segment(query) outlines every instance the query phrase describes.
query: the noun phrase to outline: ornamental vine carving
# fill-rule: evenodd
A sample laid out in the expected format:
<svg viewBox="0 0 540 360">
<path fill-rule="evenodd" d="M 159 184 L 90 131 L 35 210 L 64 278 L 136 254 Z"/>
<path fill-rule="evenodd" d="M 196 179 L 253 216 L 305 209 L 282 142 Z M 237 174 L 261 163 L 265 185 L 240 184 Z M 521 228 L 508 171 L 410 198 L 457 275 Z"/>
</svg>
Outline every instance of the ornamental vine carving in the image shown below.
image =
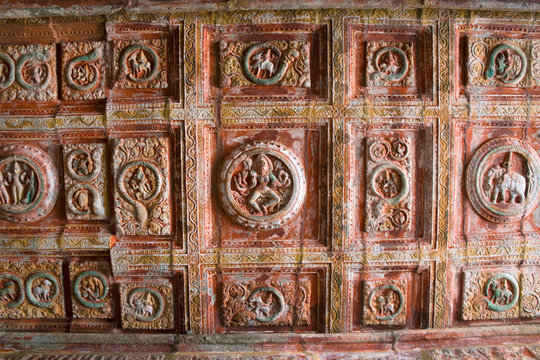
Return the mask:
<svg viewBox="0 0 540 360">
<path fill-rule="evenodd" d="M 530 45 L 530 40 L 470 37 L 468 45 L 469 60 L 468 61 L 468 80 L 470 85 L 499 87 L 503 86 L 520 87 L 528 86 L 528 80 L 527 69 L 529 65 L 528 62 L 527 50 Z"/>
<path fill-rule="evenodd" d="M 540 188 L 540 159 L 536 151 L 524 141 L 516 138 L 497 138 L 482 145 L 475 153 L 468 166 L 466 183 L 468 196 L 475 210 L 483 217 L 491 222 L 506 223 L 519 221 L 531 213 L 537 205 Z"/>
<path fill-rule="evenodd" d="M 65 317 L 63 288 L 62 283 L 62 268 L 59 262 L 48 261 L 40 262 L 25 262 L 3 261 L 0 264 L 0 318 L 9 319 L 36 318 L 60 318 Z"/>
<path fill-rule="evenodd" d="M 66 214 L 69 220 L 107 220 L 104 201 L 105 195 L 105 144 L 68 144 L 64 146 L 64 166 Z"/>
<path fill-rule="evenodd" d="M 113 45 L 114 55 L 114 67 L 113 72 L 115 76 L 113 87 L 114 89 L 147 88 L 162 89 L 168 87 L 167 76 L 167 43 L 165 39 L 153 39 L 142 41 L 132 41 L 124 40 L 114 41 Z"/>
<path fill-rule="evenodd" d="M 233 282 L 225 282 L 223 286 L 223 304 L 222 308 L 224 325 L 234 327 L 277 326 L 310 325 L 310 290 L 308 285 L 302 283 L 297 287 L 293 281 L 271 281 L 265 283 L 249 282 L 245 283 Z"/>
<path fill-rule="evenodd" d="M 0 47 L 0 102 L 7 102 L 15 100 L 32 101 L 49 101 L 55 99 L 57 94 L 56 85 L 56 62 L 55 49 L 54 45 L 5 45 Z"/>
<path fill-rule="evenodd" d="M 367 145 L 367 176 L 368 180 L 366 194 L 366 231 L 370 232 L 379 231 L 394 231 L 409 230 L 411 221 L 411 143 L 409 138 L 388 138 L 378 137 L 376 138 L 368 138 Z"/>
<path fill-rule="evenodd" d="M 110 280 L 110 272 L 109 265 L 104 262 L 72 262 L 69 267 L 70 271 L 71 282 L 73 318 L 100 318 L 109 319 L 114 318 L 112 292 Z"/>
<path fill-rule="evenodd" d="M 219 194 L 222 206 L 227 214 L 242 226 L 255 229 L 269 229 L 281 227 L 297 215 L 302 208 L 306 190 L 306 182 L 303 167 L 300 161 L 294 153 L 281 144 L 270 142 L 253 142 L 234 149 L 223 161 L 220 173 Z"/>
<path fill-rule="evenodd" d="M 39 220 L 47 216 L 54 206 L 58 196 L 58 177 L 56 169 L 50 157 L 39 148 L 28 145 L 8 145 L 0 148 L 0 217 L 11 222 L 31 222 Z"/>
<path fill-rule="evenodd" d="M 371 280 L 365 282 L 364 289 L 364 310 L 363 317 L 365 325 L 405 325 L 407 317 L 407 280 Z"/>
<path fill-rule="evenodd" d="M 101 42 L 75 42 L 62 44 L 62 65 L 63 69 L 62 90 L 62 97 L 66 99 L 81 100 L 88 100 L 105 98 L 104 87 L 105 89 L 105 73 L 104 44 Z"/>
<path fill-rule="evenodd" d="M 280 41 L 254 42 L 222 41 L 220 45 L 221 83 L 222 88 L 235 87 L 268 86 L 281 86 L 311 88 L 310 72 L 310 49 L 308 41 Z"/>
<path fill-rule="evenodd" d="M 126 329 L 165 330 L 173 328 L 174 324 L 172 305 L 172 285 L 170 282 L 154 283 L 149 284 L 145 283 L 124 283 L 120 285 L 121 301 L 122 327 Z"/>
<path fill-rule="evenodd" d="M 415 87 L 416 83 L 415 66 L 413 60 L 413 43 L 406 43 L 382 41 L 378 42 L 367 42 L 367 85 L 371 87 L 386 86 L 400 86 Z"/>
<path fill-rule="evenodd" d="M 113 155 L 113 166 L 115 177 L 115 210 L 116 230 L 118 234 L 127 235 L 169 235 L 171 231 L 170 206 L 169 167 L 168 157 L 169 153 L 169 144 L 167 138 L 127 138 L 116 140 Z"/>
</svg>

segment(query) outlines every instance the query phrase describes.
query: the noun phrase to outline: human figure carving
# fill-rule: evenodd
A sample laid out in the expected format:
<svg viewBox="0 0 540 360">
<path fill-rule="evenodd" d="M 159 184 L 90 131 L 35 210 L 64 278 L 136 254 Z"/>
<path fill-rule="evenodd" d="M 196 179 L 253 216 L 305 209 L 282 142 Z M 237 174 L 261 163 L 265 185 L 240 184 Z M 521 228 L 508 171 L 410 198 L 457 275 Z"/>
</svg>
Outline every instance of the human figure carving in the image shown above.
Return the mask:
<svg viewBox="0 0 540 360">
<path fill-rule="evenodd" d="M 506 193 L 508 192 L 510 196 L 508 203 L 516 203 L 518 198 L 520 202 L 525 201 L 525 193 L 527 185 L 526 180 L 522 175 L 512 170 L 513 165 L 510 152 L 508 159 L 503 162 L 502 166 L 498 165 L 491 167 L 487 174 L 488 182 L 488 190 L 491 191 L 491 202 L 495 203 L 500 202 L 506 202 Z"/>
<path fill-rule="evenodd" d="M 8 192 L 7 187 L 9 183 L 2 172 L 0 172 L 0 203 L 3 204 L 8 204 L 10 201 L 10 197 Z"/>
<path fill-rule="evenodd" d="M 275 67 L 271 60 L 272 60 L 273 56 L 272 50 L 268 47 L 267 51 L 262 52 L 254 56 L 253 60 L 257 61 L 251 66 L 256 70 L 255 76 L 260 77 L 264 76 L 266 71 L 268 73 L 267 77 L 271 77 L 275 71 Z"/>
<path fill-rule="evenodd" d="M 145 78 L 151 71 L 151 65 L 146 56 L 142 50 L 139 50 L 129 55 L 128 60 L 130 63 L 132 74 L 135 78 L 140 79 Z"/>
<path fill-rule="evenodd" d="M 23 170 L 19 162 L 15 161 L 13 165 L 12 173 L 9 173 L 8 175 L 10 183 L 10 188 L 12 199 L 14 204 L 20 204 L 23 198 L 23 195 L 25 190 L 25 186 L 23 182 L 24 175 Z"/>
<path fill-rule="evenodd" d="M 498 282 L 491 282 L 490 286 L 492 290 L 492 295 L 489 300 L 495 304 L 499 304 L 504 305 L 508 304 L 512 301 L 514 296 L 512 292 L 508 289 L 506 280 L 503 280 L 503 282 L 499 284 Z"/>
</svg>

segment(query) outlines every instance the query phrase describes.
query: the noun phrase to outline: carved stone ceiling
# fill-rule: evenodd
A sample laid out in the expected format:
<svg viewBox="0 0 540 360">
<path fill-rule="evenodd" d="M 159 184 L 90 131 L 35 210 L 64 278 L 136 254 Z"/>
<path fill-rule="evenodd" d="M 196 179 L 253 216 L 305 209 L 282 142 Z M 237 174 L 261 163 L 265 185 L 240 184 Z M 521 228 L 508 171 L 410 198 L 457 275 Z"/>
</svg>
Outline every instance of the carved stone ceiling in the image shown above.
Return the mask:
<svg viewBox="0 0 540 360">
<path fill-rule="evenodd" d="M 9 1 L 0 4 L 0 357 L 4 359 L 348 359 L 540 359 L 540 31 L 538 2 L 412 1 L 287 2 L 165 1 Z"/>
</svg>

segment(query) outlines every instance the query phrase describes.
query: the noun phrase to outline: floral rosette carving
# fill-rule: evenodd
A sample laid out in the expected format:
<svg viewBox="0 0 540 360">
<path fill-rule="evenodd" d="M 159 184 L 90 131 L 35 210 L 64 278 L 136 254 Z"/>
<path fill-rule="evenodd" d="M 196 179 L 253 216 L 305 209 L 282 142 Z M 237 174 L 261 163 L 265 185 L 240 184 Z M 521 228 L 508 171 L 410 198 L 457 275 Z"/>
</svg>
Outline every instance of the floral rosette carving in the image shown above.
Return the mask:
<svg viewBox="0 0 540 360">
<path fill-rule="evenodd" d="M 521 282 L 521 286 L 522 290 L 520 304 L 520 315 L 527 318 L 540 317 L 540 274 L 538 273 L 524 271 L 522 275 Z"/>
<path fill-rule="evenodd" d="M 281 144 L 270 142 L 253 142 L 234 149 L 223 161 L 220 173 L 219 196 L 225 212 L 238 223 L 244 227 L 256 229 L 271 229 L 281 227 L 297 215 L 302 208 L 306 190 L 306 182 L 302 164 L 295 154 Z"/>
<path fill-rule="evenodd" d="M 467 67 L 468 81 L 470 85 L 499 87 L 501 86 L 522 87 L 527 85 L 527 78 L 526 78 L 528 63 L 526 52 L 529 46 L 529 40 L 470 37 L 468 44 L 468 53 L 469 57 Z"/>
<path fill-rule="evenodd" d="M 156 283 L 151 284 L 139 283 L 121 284 L 120 290 L 121 294 L 121 299 L 122 327 L 126 329 L 163 330 L 172 329 L 174 326 L 172 307 L 172 286 L 170 282 L 160 284 Z"/>
<path fill-rule="evenodd" d="M 0 263 L 0 318 L 9 319 L 38 318 L 60 318 L 65 317 L 61 264 L 57 262 L 12 262 L 4 261 Z"/>
<path fill-rule="evenodd" d="M 6 45 L 0 46 L 0 101 L 5 102 L 16 100 L 29 101 L 48 101 L 53 100 L 57 97 L 56 82 L 56 62 L 55 49 L 54 45 L 43 45 Z"/>
<path fill-rule="evenodd" d="M 413 59 L 413 47 L 412 43 L 384 42 L 368 42 L 367 47 L 367 83 L 369 87 L 386 86 L 400 86 L 415 87 L 416 83 L 415 69 Z"/>
<path fill-rule="evenodd" d="M 105 98 L 104 88 L 105 86 L 105 73 L 104 44 L 101 42 L 74 42 L 62 44 L 62 60 L 64 76 L 62 83 L 62 96 L 67 99 L 82 100 L 88 100 Z"/>
<path fill-rule="evenodd" d="M 487 142 L 476 151 L 468 166 L 466 183 L 468 196 L 475 210 L 483 217 L 491 222 L 506 223 L 519 221 L 531 213 L 536 208 L 540 191 L 540 159 L 536 151 L 524 141 L 516 138 L 499 138 Z"/>
<path fill-rule="evenodd" d="M 124 40 L 114 41 L 113 45 L 114 55 L 114 69 L 115 79 L 113 89 L 146 88 L 163 89 L 168 87 L 167 78 L 167 43 L 165 39 L 153 39 L 142 41 L 132 41 Z"/>
<path fill-rule="evenodd" d="M 513 272 L 475 271 L 465 271 L 462 311 L 463 320 L 479 320 L 490 319 L 517 318 L 519 315 L 519 308 L 518 304 L 520 296 L 520 292 L 519 277 L 517 273 Z"/>
<path fill-rule="evenodd" d="M 223 286 L 223 317 L 225 326 L 236 327 L 283 326 L 301 326 L 310 324 L 310 288 L 305 284 L 296 287 L 294 282 L 272 281 L 265 283 L 250 282 L 246 283 L 226 282 Z"/>
<path fill-rule="evenodd" d="M 281 86 L 311 88 L 310 74 L 310 50 L 309 43 L 305 41 L 281 41 L 253 42 L 221 41 L 220 46 L 221 84 L 222 88 L 235 87 L 266 86 Z"/>
<path fill-rule="evenodd" d="M 363 317 L 365 325 L 403 325 L 406 323 L 407 295 L 407 280 L 371 280 L 365 282 L 364 289 L 364 312 Z"/>
<path fill-rule="evenodd" d="M 366 231 L 370 232 L 379 231 L 400 231 L 409 229 L 411 220 L 411 149 L 410 138 L 369 138 L 367 148 L 367 170 L 368 178 L 366 194 Z"/>
<path fill-rule="evenodd" d="M 169 235 L 171 231 L 170 218 L 170 212 L 169 165 L 168 161 L 169 147 L 167 138 L 128 138 L 116 140 L 113 157 L 113 165 L 115 176 L 115 216 L 117 233 L 125 235 Z"/>
<path fill-rule="evenodd" d="M 47 216 L 54 206 L 58 196 L 58 177 L 56 169 L 50 157 L 39 148 L 28 145 L 8 145 L 0 148 L 0 217 L 11 222 L 31 222 L 39 220 Z"/>
<path fill-rule="evenodd" d="M 74 318 L 100 318 L 109 319 L 114 318 L 113 307 L 113 301 L 111 292 L 110 273 L 108 264 L 104 262 L 72 262 L 70 265 L 70 274 L 72 286 L 72 306 Z"/>
<path fill-rule="evenodd" d="M 71 220 L 103 220 L 107 219 L 104 200 L 105 198 L 105 183 L 104 179 L 105 169 L 105 144 L 68 144 L 64 146 L 64 172 L 66 195 L 66 210 L 67 218 Z"/>
</svg>

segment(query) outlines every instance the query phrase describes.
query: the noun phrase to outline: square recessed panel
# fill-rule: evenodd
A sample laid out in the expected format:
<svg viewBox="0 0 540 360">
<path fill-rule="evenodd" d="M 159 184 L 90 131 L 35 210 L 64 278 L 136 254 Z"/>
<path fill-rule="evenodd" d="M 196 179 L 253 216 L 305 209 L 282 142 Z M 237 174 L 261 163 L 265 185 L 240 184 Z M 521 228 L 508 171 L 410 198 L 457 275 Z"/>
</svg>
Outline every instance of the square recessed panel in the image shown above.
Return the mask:
<svg viewBox="0 0 540 360">
<path fill-rule="evenodd" d="M 204 224 L 204 243 L 207 250 L 219 247 L 228 249 L 257 247 L 262 248 L 285 247 L 324 247 L 328 245 L 327 232 L 328 146 L 327 148 L 328 128 L 326 123 L 310 124 L 273 124 L 269 125 L 251 124 L 223 126 L 218 133 L 213 127 L 204 127 L 204 148 L 205 156 L 204 177 L 205 181 Z"/>
</svg>

